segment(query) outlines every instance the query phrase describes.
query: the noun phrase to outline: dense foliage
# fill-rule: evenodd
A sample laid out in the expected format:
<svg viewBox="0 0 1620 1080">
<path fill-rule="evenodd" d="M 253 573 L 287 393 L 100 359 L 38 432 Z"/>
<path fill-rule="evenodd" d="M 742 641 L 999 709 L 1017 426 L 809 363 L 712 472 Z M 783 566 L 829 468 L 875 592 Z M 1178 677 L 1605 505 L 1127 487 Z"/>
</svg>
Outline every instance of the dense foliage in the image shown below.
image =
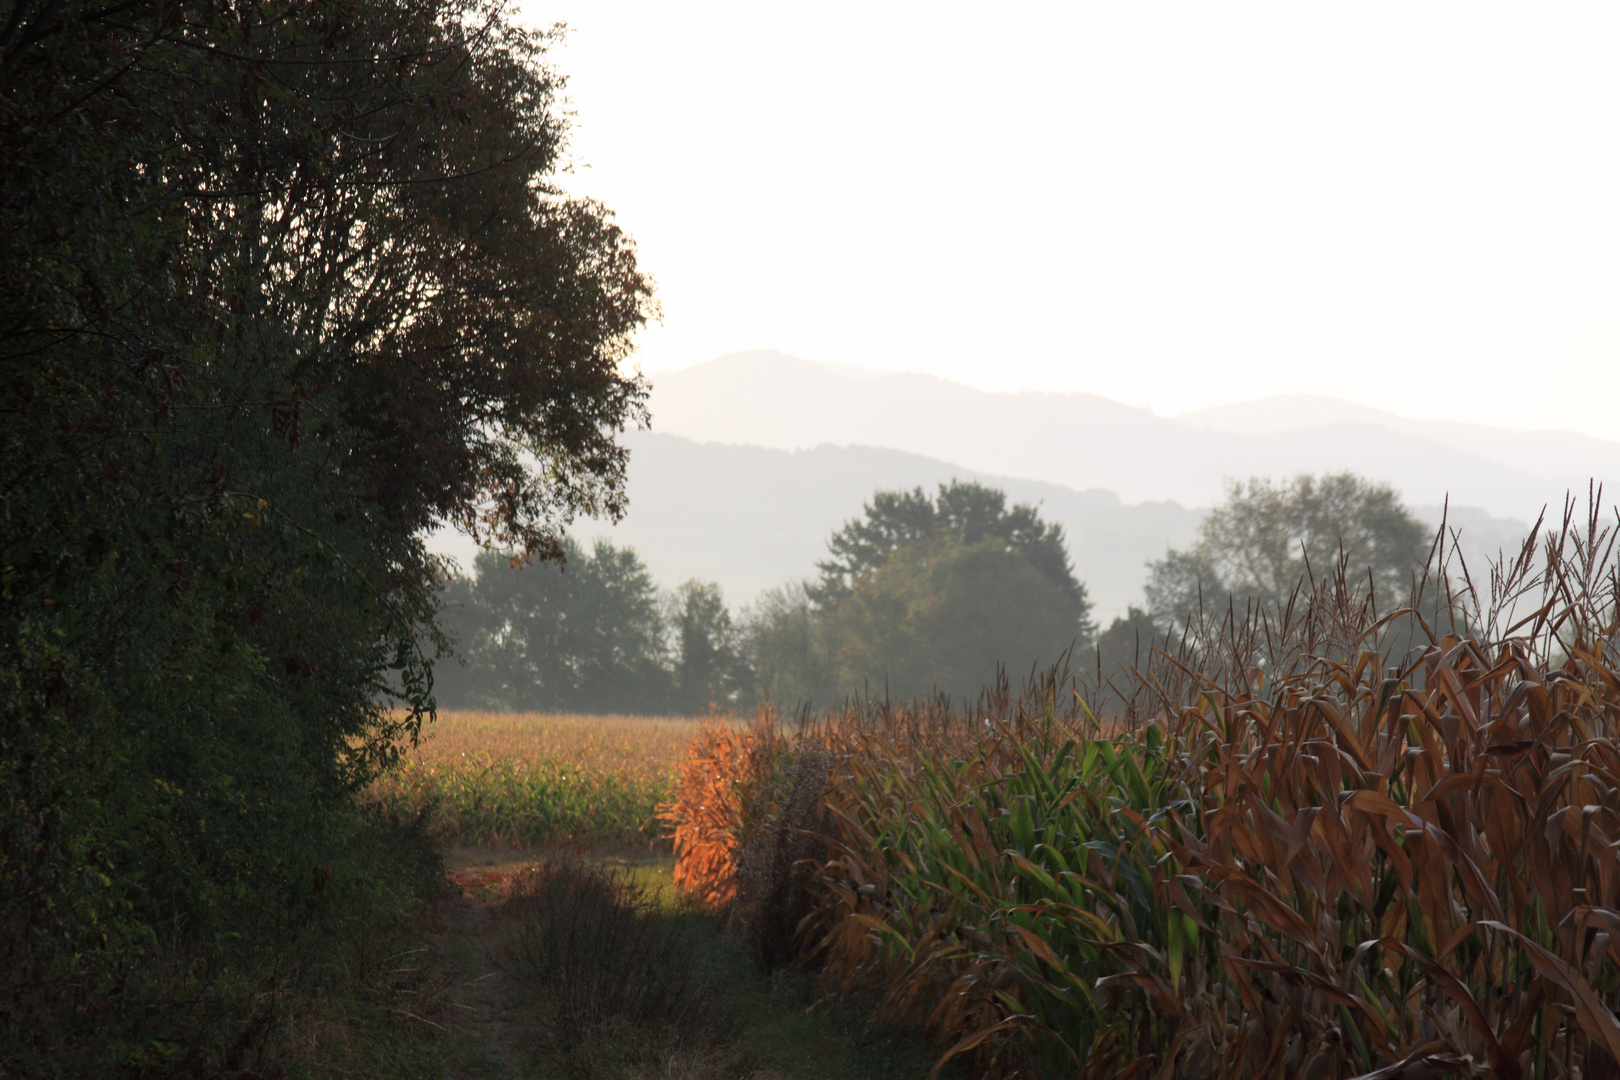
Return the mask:
<svg viewBox="0 0 1620 1080">
<path fill-rule="evenodd" d="M 545 63 L 546 39 L 473 2 L 260 4 L 213 0 L 178 5 L 17 2 L 0 25 L 0 559 L 0 1022 L 0 1072 L 72 1060 L 74 1031 L 46 1015 L 79 1017 L 85 1049 L 110 1072 L 128 1048 L 99 1021 L 111 985 L 133 993 L 124 960 L 150 947 L 159 922 L 205 941 L 254 919 L 287 920 L 341 889 L 327 886 L 354 825 L 344 806 L 431 710 L 432 615 L 441 571 L 420 540 L 439 521 L 541 558 L 560 556 L 560 527 L 572 514 L 620 512 L 624 458 L 612 435 L 641 416 L 645 387 L 617 371 L 651 300 L 629 244 L 600 205 L 562 195 L 546 178 L 564 162 L 558 79 Z"/>
<path fill-rule="evenodd" d="M 913 698 L 941 691 L 964 697 L 995 676 L 998 664 L 1021 673 L 1056 662 L 1066 652 L 1085 642 L 1091 628 L 1083 622 L 1088 606 L 1064 559 L 1061 576 L 1053 579 L 1021 551 L 997 538 L 978 542 L 905 545 L 895 550 L 880 566 L 857 579 L 851 593 L 826 620 L 836 672 L 845 688 L 884 687 L 896 697 Z"/>
<path fill-rule="evenodd" d="M 651 576 L 633 551 L 598 542 L 588 554 L 569 539 L 563 540 L 566 563 L 525 565 L 495 551 L 482 552 L 475 561 L 475 577 L 453 579 L 444 591 L 442 621 L 465 665 L 443 660 L 437 665 L 436 690 L 443 706 L 568 712 L 661 713 L 670 693 L 665 620 Z"/>
<path fill-rule="evenodd" d="M 491 551 L 477 557 L 474 578 L 451 581 L 445 593 L 445 623 L 466 666 L 438 665 L 441 699 L 452 707 L 701 715 L 710 708 L 747 708 L 767 700 L 789 709 L 834 706 L 851 694 L 873 689 L 903 698 L 932 693 L 971 694 L 1002 665 L 1017 672 L 1048 665 L 1091 638 L 1090 603 L 1070 567 L 1062 531 L 1028 506 L 1007 507 L 1004 493 L 975 483 L 952 482 L 933 499 L 922 492 L 877 492 L 863 517 L 833 534 L 820 583 L 769 590 L 734 618 L 716 584 L 692 579 L 662 596 L 635 552 L 598 541 L 589 554 L 565 539 L 566 568 L 525 568 Z"/>
<path fill-rule="evenodd" d="M 452 578 L 442 594 L 442 625 L 455 643 L 457 659 L 443 658 L 435 669 L 438 700 L 447 707 L 593 713 L 698 714 L 713 706 L 728 708 L 740 703 L 750 687 L 747 670 L 738 651 L 731 615 L 716 584 L 690 579 L 671 593 L 661 593 L 635 552 L 598 539 L 587 553 L 570 538 L 562 539 L 563 565 L 530 565 L 490 550 L 476 558 L 473 578 Z"/>
<path fill-rule="evenodd" d="M 862 516 L 831 535 L 818 582 L 771 591 L 759 599 L 743 620 L 742 636 L 760 697 L 786 705 L 809 701 L 827 707 L 854 693 L 877 692 L 904 698 L 943 692 L 966 697 L 995 676 L 998 664 L 1020 672 L 1052 664 L 1068 650 L 1088 644 L 1094 631 L 1086 589 L 1074 576 L 1061 527 L 1043 521 L 1033 506 L 1007 506 L 1004 492 L 974 482 L 952 481 L 932 497 L 922 491 L 877 491 Z"/>
<path fill-rule="evenodd" d="M 940 485 L 937 497 L 931 497 L 919 487 L 909 491 L 877 491 L 861 517 L 848 522 L 827 541 L 831 558 L 819 564 L 820 580 L 806 589 L 809 597 L 821 611 L 831 611 L 854 594 L 857 582 L 885 566 L 898 553 L 987 545 L 1017 554 L 1051 583 L 1078 612 L 1074 621 L 1081 623 L 1089 609 L 1084 587 L 1073 576 L 1061 526 L 1042 521 L 1035 507 L 1021 504 L 1008 508 L 1004 492 L 975 482 L 956 480 Z"/>
<path fill-rule="evenodd" d="M 691 579 L 681 585 L 673 597 L 674 658 L 672 711 L 691 716 L 713 709 L 733 707 L 752 699 L 755 689 L 747 662 L 739 650 L 738 632 L 718 584 Z"/>
</svg>

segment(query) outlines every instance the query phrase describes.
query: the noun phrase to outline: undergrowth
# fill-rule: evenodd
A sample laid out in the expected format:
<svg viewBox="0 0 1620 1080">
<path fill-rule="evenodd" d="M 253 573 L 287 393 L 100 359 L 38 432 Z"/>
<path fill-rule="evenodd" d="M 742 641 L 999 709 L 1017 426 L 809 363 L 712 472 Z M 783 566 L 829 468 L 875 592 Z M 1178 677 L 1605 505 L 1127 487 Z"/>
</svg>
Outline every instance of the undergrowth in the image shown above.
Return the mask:
<svg viewBox="0 0 1620 1080">
<path fill-rule="evenodd" d="M 922 1077 L 930 1069 L 934 1056 L 916 1025 L 872 1022 L 871 1001 L 830 996 L 813 972 L 790 969 L 760 971 L 739 936 L 722 931 L 708 911 L 626 870 L 594 864 L 587 859 L 550 858 L 515 874 L 495 914 L 494 957 L 501 970 L 523 990 L 527 1075 L 588 1080 L 861 1080 Z"/>
<path fill-rule="evenodd" d="M 438 851 L 414 823 L 371 816 L 353 816 L 340 847 L 318 868 L 296 904 L 276 903 L 267 897 L 238 915 L 230 932 L 202 938 L 180 919 L 158 927 L 144 949 L 124 954 L 116 967 L 86 961 L 51 973 L 39 997 L 13 996 L 0 1030 L 0 1077 L 288 1077 L 314 1075 L 411 1075 L 434 1071 L 439 1054 L 437 1039 L 450 980 L 441 968 L 425 960 L 422 942 L 429 901 L 443 890 Z"/>
</svg>

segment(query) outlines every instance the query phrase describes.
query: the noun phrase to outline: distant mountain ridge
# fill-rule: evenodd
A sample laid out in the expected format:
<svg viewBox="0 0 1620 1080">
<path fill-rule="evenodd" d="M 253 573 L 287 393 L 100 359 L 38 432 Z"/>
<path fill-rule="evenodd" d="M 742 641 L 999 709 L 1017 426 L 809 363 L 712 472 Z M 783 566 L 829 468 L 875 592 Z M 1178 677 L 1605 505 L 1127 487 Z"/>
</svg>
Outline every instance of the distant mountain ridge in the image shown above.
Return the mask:
<svg viewBox="0 0 1620 1080">
<path fill-rule="evenodd" d="M 1125 503 L 1170 500 L 1186 506 L 1209 506 L 1220 499 L 1225 478 L 1348 470 L 1395 485 L 1409 505 L 1444 504 L 1479 507 L 1496 516 L 1532 521 L 1543 505 L 1560 506 L 1566 490 L 1585 491 L 1588 479 L 1620 478 L 1620 444 L 1564 432 L 1523 432 L 1480 425 L 1410 420 L 1371 408 L 1309 395 L 1282 396 L 1168 417 L 1088 393 L 989 392 L 924 374 L 870 372 L 757 349 L 650 376 L 654 430 L 700 440 L 783 449 L 863 445 L 906 451 L 991 475 L 1027 477 L 1081 491 L 1100 489 L 1117 493 Z"/>
<path fill-rule="evenodd" d="M 1173 417 L 1179 422 L 1214 430 L 1277 433 L 1307 431 L 1313 427 L 1345 423 L 1372 424 L 1445 445 L 1503 466 L 1561 482 L 1566 489 L 1584 491 L 1589 479 L 1620 475 L 1620 444 L 1569 431 L 1517 430 L 1472 423 L 1409 419 L 1354 403 L 1316 395 L 1290 394 L 1207 408 Z"/>
</svg>

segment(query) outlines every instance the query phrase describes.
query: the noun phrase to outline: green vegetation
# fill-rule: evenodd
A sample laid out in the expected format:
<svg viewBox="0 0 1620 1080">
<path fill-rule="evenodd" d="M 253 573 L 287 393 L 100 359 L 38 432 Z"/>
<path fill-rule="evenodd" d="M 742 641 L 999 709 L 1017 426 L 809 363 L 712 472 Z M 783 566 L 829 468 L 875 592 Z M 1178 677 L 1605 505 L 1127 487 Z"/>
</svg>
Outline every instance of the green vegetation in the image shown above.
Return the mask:
<svg viewBox="0 0 1620 1080">
<path fill-rule="evenodd" d="M 453 578 L 445 588 L 441 621 L 466 663 L 440 662 L 435 690 L 444 707 L 535 711 L 661 714 L 671 691 L 665 619 L 653 579 L 633 551 L 599 541 L 588 554 L 567 538 L 563 540 L 564 565 L 527 565 L 492 550 L 478 554 L 472 578 Z"/>
<path fill-rule="evenodd" d="M 827 542 L 832 558 L 818 565 L 822 579 L 807 591 L 819 610 L 832 610 L 854 594 L 858 581 L 886 564 L 897 552 L 953 546 L 974 547 L 991 542 L 1018 554 L 1049 581 L 1077 611 L 1075 622 L 1083 622 L 1089 609 L 1083 586 L 1073 578 L 1061 527 L 1043 522 L 1034 507 L 1020 504 L 1009 509 L 1003 492 L 977 483 L 957 480 L 940 485 L 937 498 L 931 498 L 919 488 L 912 491 L 878 491 L 865 509 L 865 518 L 850 521 Z"/>
<path fill-rule="evenodd" d="M 988 540 L 973 544 L 948 542 L 937 547 L 923 545 L 900 547 L 876 569 L 858 579 L 852 591 L 825 620 L 841 685 L 852 688 L 882 686 L 897 697 L 912 698 L 939 691 L 965 697 L 993 676 L 999 663 L 1020 672 L 1055 662 L 1066 651 L 1084 644 L 1087 629 L 1078 618 L 1086 610 L 1074 591 L 1064 589 L 1001 540 Z"/>
<path fill-rule="evenodd" d="M 864 689 L 883 688 L 900 699 L 939 692 L 967 697 L 1003 665 L 1018 672 L 1050 664 L 1072 648 L 1088 645 L 1093 631 L 1085 588 L 1073 576 L 1060 527 L 1043 522 L 1032 506 L 1007 507 L 1003 492 L 974 483 L 952 482 L 932 498 L 921 492 L 877 492 L 864 517 L 833 534 L 819 583 L 772 590 L 734 619 L 717 585 L 692 579 L 662 598 L 636 553 L 599 541 L 588 555 L 566 539 L 567 568 L 520 566 L 492 551 L 478 556 L 474 578 L 451 581 L 444 595 L 445 622 L 467 665 L 440 664 L 440 700 L 449 707 L 698 714 L 710 709 L 747 709 L 767 700 L 793 707 L 837 702 Z"/>
<path fill-rule="evenodd" d="M 364 801 L 400 818 L 419 821 L 426 835 L 449 846 L 582 846 L 645 850 L 656 845 L 660 831 L 654 812 L 673 784 L 677 762 L 698 725 L 689 719 L 609 716 L 441 711 L 429 734 L 365 790 Z"/>
<path fill-rule="evenodd" d="M 659 715 L 671 713 L 701 714 L 711 706 L 730 707 L 749 701 L 750 677 L 738 650 L 731 617 L 717 585 L 692 579 L 670 595 L 661 595 L 635 552 L 598 540 L 588 554 L 566 537 L 561 540 L 565 564 L 528 566 L 491 550 L 477 556 L 473 578 L 452 578 L 443 595 L 442 623 L 463 662 L 440 662 L 436 688 L 441 705 L 451 708 Z"/>
<path fill-rule="evenodd" d="M 314 955 L 351 920 L 399 929 L 418 890 L 410 867 L 367 855 L 395 844 L 404 825 L 365 817 L 353 797 L 394 760 L 431 713 L 438 565 L 422 546 L 426 529 L 445 520 L 530 557 L 558 557 L 563 519 L 622 510 L 624 456 L 613 437 L 643 416 L 644 385 L 618 369 L 652 302 L 630 246 L 601 206 L 560 194 L 551 181 L 567 134 L 545 37 L 473 2 L 258 5 L 10 4 L 0 31 L 0 501 L 0 1069 L 7 1075 L 203 1074 L 275 1044 L 287 1069 L 298 1052 L 245 1002 L 306 987 L 264 957 Z"/>
<path fill-rule="evenodd" d="M 1003 492 L 975 483 L 953 481 L 932 498 L 922 491 L 876 493 L 862 518 L 848 523 L 829 539 L 830 560 L 820 565 L 820 581 L 767 594 L 745 620 L 744 635 L 760 695 L 779 702 L 836 702 L 862 690 L 909 698 L 941 692 L 967 698 L 995 676 L 999 664 L 1020 672 L 1054 663 L 1068 650 L 1088 644 L 1093 633 L 1085 587 L 1074 578 L 1060 527 L 1043 522 L 1032 506 L 1007 506 Z"/>
<path fill-rule="evenodd" d="M 753 681 L 745 659 L 739 652 L 738 634 L 719 588 L 716 584 L 690 580 L 678 589 L 674 598 L 675 657 L 671 711 L 695 716 L 716 705 L 731 706 L 751 702 L 755 698 Z"/>
<path fill-rule="evenodd" d="M 650 846 L 660 835 L 655 808 L 668 795 L 670 775 L 628 775 L 619 771 L 587 768 L 565 758 L 550 757 L 527 761 L 484 753 L 477 757 L 441 763 L 405 762 L 376 781 L 369 796 L 395 814 L 419 816 L 427 833 L 442 843 L 473 846 L 573 844 Z"/>
<path fill-rule="evenodd" d="M 740 938 L 721 932 L 711 913 L 678 900 L 669 886 L 667 865 L 655 874 L 645 866 L 621 868 L 590 861 L 548 859 L 517 872 L 496 912 L 489 953 L 497 969 L 514 984 L 524 1005 L 525 1036 L 503 1075 L 579 1078 L 583 1080 L 682 1077 L 746 1080 L 788 1077 L 798 1080 L 868 1080 L 875 1077 L 922 1078 L 937 1057 L 917 1026 L 870 1022 L 871 1001 L 829 999 L 812 972 L 758 970 Z M 949 1070 L 947 1080 L 967 1074 Z"/>
</svg>

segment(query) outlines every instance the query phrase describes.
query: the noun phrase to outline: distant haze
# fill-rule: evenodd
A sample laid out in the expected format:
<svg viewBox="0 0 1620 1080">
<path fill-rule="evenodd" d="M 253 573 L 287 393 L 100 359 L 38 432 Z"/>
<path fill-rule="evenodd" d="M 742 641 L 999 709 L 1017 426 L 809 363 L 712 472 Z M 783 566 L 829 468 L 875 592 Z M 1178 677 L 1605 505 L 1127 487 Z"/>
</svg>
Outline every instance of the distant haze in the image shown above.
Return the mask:
<svg viewBox="0 0 1620 1080">
<path fill-rule="evenodd" d="M 1410 506 L 1450 502 L 1509 518 L 1531 521 L 1544 505 L 1561 506 L 1566 489 L 1585 491 L 1589 478 L 1620 480 L 1620 444 L 1562 432 L 1521 432 L 1470 424 L 1406 420 L 1378 410 L 1320 398 L 1280 397 L 1171 417 L 1087 393 L 992 393 L 929 375 L 865 372 L 758 349 L 651 376 L 654 430 L 701 440 L 798 450 L 826 444 L 881 446 L 931 457 L 982 473 L 1043 481 L 1078 490 L 1103 489 L 1130 503 L 1171 499 L 1186 506 L 1211 506 L 1222 497 L 1224 478 L 1348 470 L 1394 485 Z"/>
<path fill-rule="evenodd" d="M 1202 514 L 1171 502 L 1150 502 L 1127 507 L 1110 491 L 1079 491 L 1038 481 L 987 475 L 934 459 L 889 449 L 859 446 L 790 451 L 698 442 L 670 434 L 634 433 L 626 439 L 633 453 L 630 486 L 631 513 L 611 530 L 596 526 L 582 530 L 637 548 L 658 580 L 669 586 L 690 576 L 720 582 L 733 605 L 748 603 L 763 589 L 816 576 L 815 562 L 827 558 L 826 541 L 833 531 L 859 515 L 876 488 L 934 490 L 951 479 L 978 480 L 1006 491 L 1011 501 L 1038 504 L 1045 519 L 1065 525 L 1071 558 L 1100 615 L 1122 614 L 1129 603 L 1140 604 L 1145 559 L 1163 554 L 1165 544 L 1190 542 Z"/>
<path fill-rule="evenodd" d="M 1515 542 L 1539 512 L 1593 479 L 1620 479 L 1620 402 L 1620 5 L 1377 1 L 1338 6 L 1274 2 L 1115 4 L 826 3 L 812 7 L 720 0 L 524 0 L 534 24 L 568 23 L 567 40 L 552 51 L 576 116 L 566 188 L 612 206 L 659 285 L 662 319 L 642 332 L 634 358 L 653 383 L 653 434 L 631 434 L 630 515 L 620 526 L 579 525 L 636 544 L 664 584 L 692 575 L 719 580 L 737 604 L 768 583 L 812 574 L 826 536 L 858 511 L 874 486 L 928 485 L 955 475 L 993 479 L 1062 520 L 1102 618 L 1139 599 L 1145 561 L 1188 539 L 1229 478 L 1349 469 L 1392 484 L 1430 522 L 1447 499 L 1477 553 Z"/>
<path fill-rule="evenodd" d="M 1558 510 L 1567 487 L 1586 488 L 1586 477 L 1564 477 L 1557 471 L 1570 461 L 1591 463 L 1595 476 L 1620 475 L 1620 445 L 1563 433 L 1520 433 L 1478 426 L 1411 421 L 1343 402 L 1307 397 L 1274 398 L 1170 418 L 1086 394 L 992 394 L 928 376 L 897 375 L 755 351 L 653 376 L 652 432 L 630 432 L 629 513 L 620 524 L 580 523 L 574 533 L 634 546 L 664 586 L 692 577 L 721 582 L 732 605 L 747 604 L 763 589 L 813 576 L 829 534 L 859 513 L 876 488 L 927 488 L 957 477 L 991 483 L 1065 527 L 1074 564 L 1104 623 L 1141 601 L 1147 562 L 1192 541 L 1204 512 L 1221 498 L 1223 478 L 1348 469 L 1395 486 L 1418 517 L 1435 526 L 1450 492 L 1450 521 L 1474 570 L 1505 547 L 1515 548 L 1545 503 Z M 468 562 L 466 547 L 441 536 L 436 545 Z"/>
</svg>

